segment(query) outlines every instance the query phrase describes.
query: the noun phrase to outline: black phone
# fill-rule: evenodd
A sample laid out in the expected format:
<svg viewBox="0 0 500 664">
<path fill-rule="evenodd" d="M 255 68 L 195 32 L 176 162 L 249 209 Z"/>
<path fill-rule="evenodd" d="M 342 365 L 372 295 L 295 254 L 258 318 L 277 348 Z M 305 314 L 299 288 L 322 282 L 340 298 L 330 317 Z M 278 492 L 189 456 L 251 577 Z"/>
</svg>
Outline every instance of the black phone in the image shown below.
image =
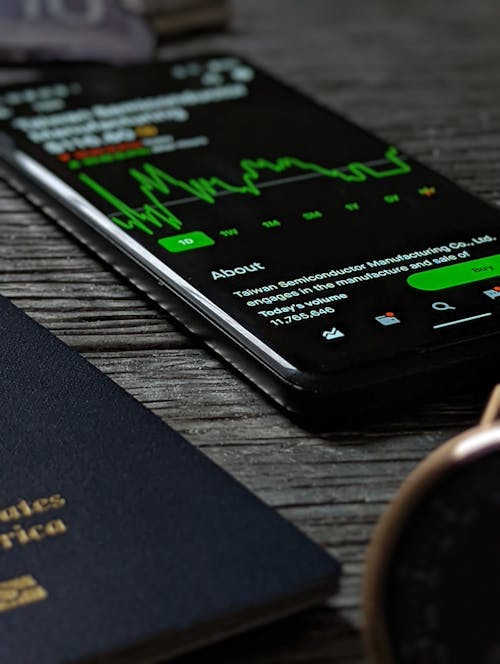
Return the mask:
<svg viewBox="0 0 500 664">
<path fill-rule="evenodd" d="M 494 376 L 499 364 L 500 260 L 500 216 L 497 210 L 400 151 L 287 86 L 236 55 L 215 54 L 182 61 L 127 68 L 89 67 L 35 85 L 19 85 L 0 90 L 0 157 L 16 181 L 58 221 L 159 302 L 286 408 L 306 415 L 325 416 L 362 403 L 380 404 L 465 380 L 488 368 Z"/>
</svg>

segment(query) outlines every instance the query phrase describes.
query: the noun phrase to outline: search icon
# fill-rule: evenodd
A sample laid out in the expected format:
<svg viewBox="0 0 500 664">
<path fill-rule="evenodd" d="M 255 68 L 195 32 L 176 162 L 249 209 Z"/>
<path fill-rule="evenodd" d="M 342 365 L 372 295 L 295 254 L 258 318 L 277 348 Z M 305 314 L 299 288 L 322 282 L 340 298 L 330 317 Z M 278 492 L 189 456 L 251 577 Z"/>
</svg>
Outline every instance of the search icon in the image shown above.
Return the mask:
<svg viewBox="0 0 500 664">
<path fill-rule="evenodd" d="M 451 310 L 455 310 L 457 308 L 453 306 L 452 306 L 445 302 L 435 302 L 431 305 L 433 309 L 439 311 Z"/>
</svg>

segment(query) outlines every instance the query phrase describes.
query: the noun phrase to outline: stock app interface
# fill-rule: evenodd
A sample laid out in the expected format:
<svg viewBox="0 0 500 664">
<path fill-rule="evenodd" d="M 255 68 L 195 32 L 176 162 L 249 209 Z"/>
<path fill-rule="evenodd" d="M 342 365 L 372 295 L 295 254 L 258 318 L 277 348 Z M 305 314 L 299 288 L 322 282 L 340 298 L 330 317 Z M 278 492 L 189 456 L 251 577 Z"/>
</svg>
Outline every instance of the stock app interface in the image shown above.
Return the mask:
<svg viewBox="0 0 500 664">
<path fill-rule="evenodd" d="M 13 137 L 18 148 L 73 188 L 111 221 L 118 242 L 132 238 L 144 257 L 154 256 L 211 301 L 215 317 L 221 309 L 269 349 L 303 371 L 330 371 L 354 364 L 426 349 L 496 332 L 500 307 L 500 218 L 498 212 L 413 160 L 397 148 L 374 137 L 281 84 L 238 57 L 220 56 L 126 70 L 85 70 L 72 80 L 7 90 L 0 95 L 1 128 Z"/>
</svg>

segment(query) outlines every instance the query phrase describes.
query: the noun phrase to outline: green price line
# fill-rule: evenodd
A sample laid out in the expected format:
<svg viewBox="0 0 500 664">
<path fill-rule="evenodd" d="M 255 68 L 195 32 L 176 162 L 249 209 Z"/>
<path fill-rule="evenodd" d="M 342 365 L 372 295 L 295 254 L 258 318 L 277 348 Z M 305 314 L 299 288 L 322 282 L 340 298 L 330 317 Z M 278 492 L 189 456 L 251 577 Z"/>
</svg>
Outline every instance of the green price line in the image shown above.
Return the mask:
<svg viewBox="0 0 500 664">
<path fill-rule="evenodd" d="M 128 173 L 138 186 L 147 201 L 141 209 L 132 208 L 86 173 L 79 173 L 78 178 L 117 211 L 123 218 L 113 218 L 114 223 L 127 231 L 136 228 L 149 235 L 154 235 L 154 229 L 161 228 L 167 225 L 178 231 L 182 226 L 182 221 L 157 196 L 169 197 L 174 190 L 180 190 L 208 204 L 215 204 L 217 195 L 223 192 L 240 195 L 260 196 L 259 183 L 262 171 L 281 174 L 293 169 L 349 183 L 361 183 L 371 179 L 384 179 L 406 174 L 412 171 L 410 165 L 400 157 L 395 147 L 389 147 L 384 154 L 389 166 L 384 169 L 376 169 L 361 162 L 353 162 L 342 168 L 328 168 L 312 162 L 308 162 L 292 157 L 282 157 L 273 162 L 262 158 L 254 159 L 241 159 L 240 164 L 242 172 L 242 184 L 232 184 L 217 177 L 180 179 L 150 163 L 144 163 L 141 169 L 131 168 Z"/>
</svg>

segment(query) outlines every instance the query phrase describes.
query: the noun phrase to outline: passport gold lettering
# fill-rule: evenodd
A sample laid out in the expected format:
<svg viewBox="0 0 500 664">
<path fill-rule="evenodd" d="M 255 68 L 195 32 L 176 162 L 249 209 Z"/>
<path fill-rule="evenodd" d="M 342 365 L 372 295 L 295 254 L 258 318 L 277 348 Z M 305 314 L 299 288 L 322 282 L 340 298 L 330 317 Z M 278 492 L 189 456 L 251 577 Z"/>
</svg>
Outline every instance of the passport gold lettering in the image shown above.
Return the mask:
<svg viewBox="0 0 500 664">
<path fill-rule="evenodd" d="M 63 534 L 68 530 L 63 520 L 57 519 L 44 524 L 35 525 L 25 529 L 18 525 L 15 525 L 10 532 L 0 534 L 0 550 L 11 550 L 16 544 L 25 545 L 34 542 L 39 542 L 43 540 L 47 537 L 52 537 Z"/>
<path fill-rule="evenodd" d="M 34 500 L 33 506 L 33 510 L 42 512 L 47 510 L 49 503 L 48 499 L 46 498 L 42 498 L 35 501 Z"/>
<path fill-rule="evenodd" d="M 16 505 L 9 506 L 0 510 L 0 523 L 7 523 L 48 511 L 62 508 L 65 504 L 65 500 L 59 493 L 46 498 L 40 498 L 35 500 L 30 503 L 23 499 L 19 501 Z"/>
<path fill-rule="evenodd" d="M 30 575 L 23 576 L 0 582 L 0 613 L 10 611 L 35 602 L 41 601 L 47 598 L 48 594 L 46 590 Z"/>
<path fill-rule="evenodd" d="M 9 551 L 17 546 L 24 546 L 33 542 L 37 542 L 66 533 L 68 528 L 62 519 L 54 519 L 42 524 L 31 524 L 22 526 L 17 523 L 12 523 L 24 518 L 33 517 L 46 512 L 63 508 L 66 503 L 65 499 L 58 493 L 48 497 L 37 498 L 31 502 L 21 498 L 17 503 L 6 507 L 0 510 L 0 526 L 7 523 L 11 524 L 9 532 L 0 532 L 0 551 Z"/>
</svg>

